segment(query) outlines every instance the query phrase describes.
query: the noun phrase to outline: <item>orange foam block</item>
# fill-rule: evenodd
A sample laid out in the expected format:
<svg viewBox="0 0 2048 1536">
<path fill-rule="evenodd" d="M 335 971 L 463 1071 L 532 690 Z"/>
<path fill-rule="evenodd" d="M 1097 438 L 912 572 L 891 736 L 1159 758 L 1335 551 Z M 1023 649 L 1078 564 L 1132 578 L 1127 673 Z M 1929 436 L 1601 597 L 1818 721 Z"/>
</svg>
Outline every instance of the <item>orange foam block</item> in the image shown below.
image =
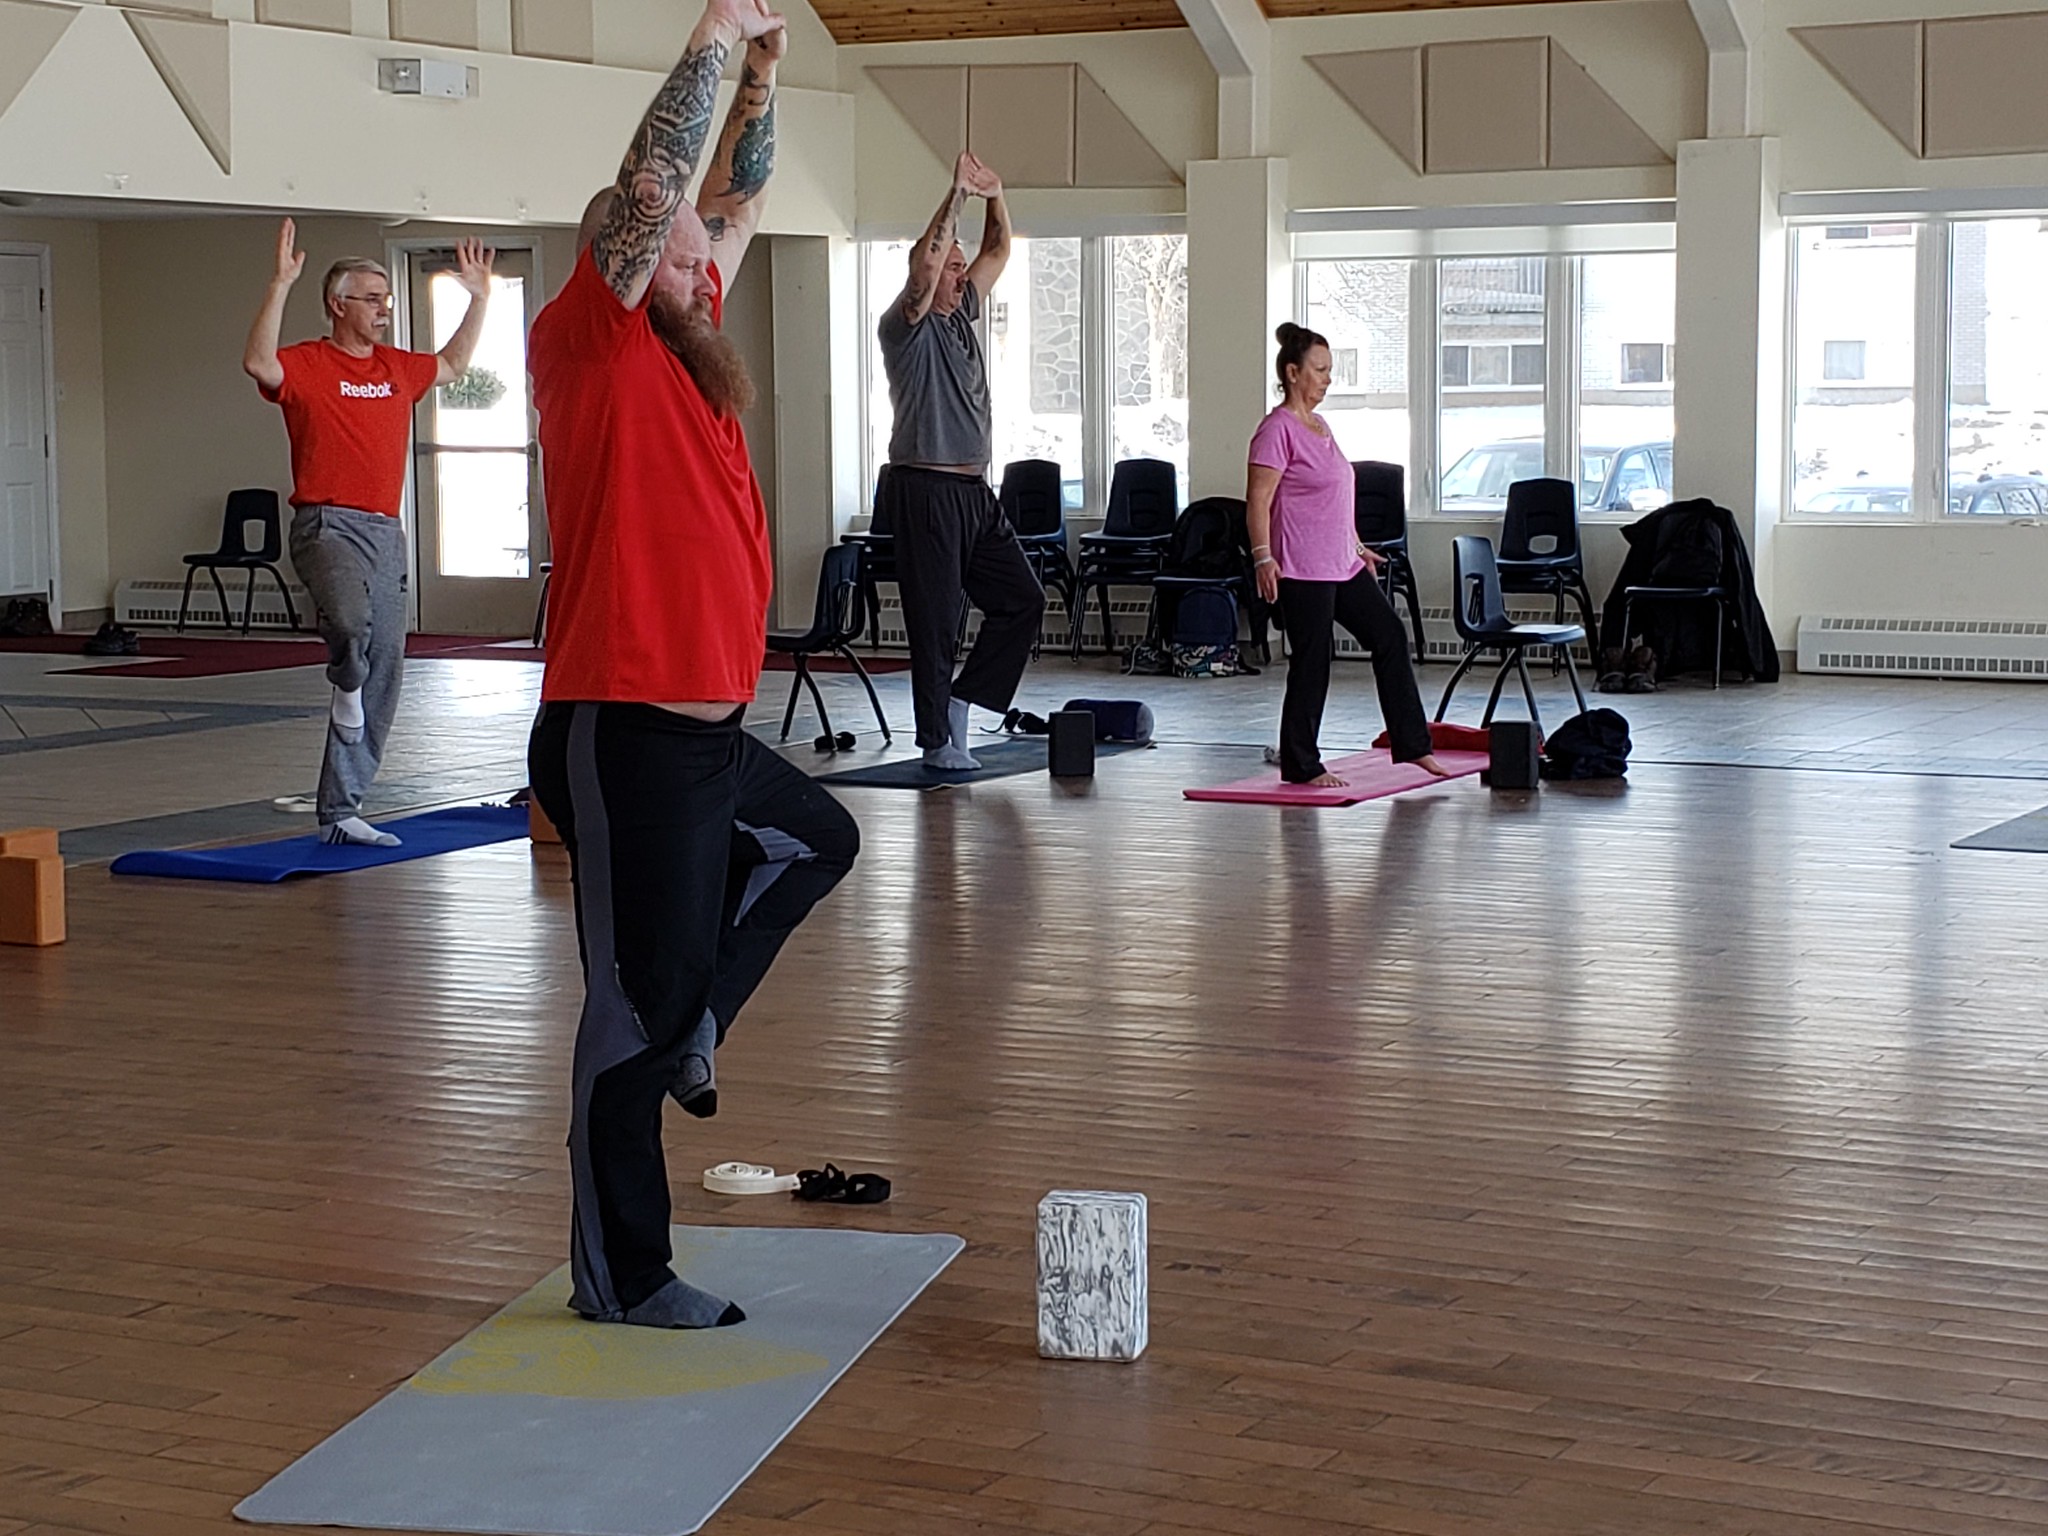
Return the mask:
<svg viewBox="0 0 2048 1536">
<path fill-rule="evenodd" d="M 61 944 L 66 938 L 63 860 L 55 851 L 45 854 L 0 853 L 0 943 L 36 946 Z"/>
<path fill-rule="evenodd" d="M 560 844 L 562 840 L 559 833 L 542 809 L 537 799 L 530 799 L 528 803 L 530 840 L 534 843 Z"/>
<path fill-rule="evenodd" d="M 28 856 L 32 857 L 53 856 L 59 854 L 58 833 L 54 828 L 25 828 L 0 832 L 0 856 Z"/>
</svg>

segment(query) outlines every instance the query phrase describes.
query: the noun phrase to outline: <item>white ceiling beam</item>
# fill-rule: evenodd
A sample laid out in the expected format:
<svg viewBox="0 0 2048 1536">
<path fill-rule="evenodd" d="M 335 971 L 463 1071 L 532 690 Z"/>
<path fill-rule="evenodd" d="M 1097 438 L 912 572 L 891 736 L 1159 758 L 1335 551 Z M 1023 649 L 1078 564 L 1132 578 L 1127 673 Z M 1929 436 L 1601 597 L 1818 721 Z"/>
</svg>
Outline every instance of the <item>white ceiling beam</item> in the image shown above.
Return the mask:
<svg viewBox="0 0 2048 1536">
<path fill-rule="evenodd" d="M 1218 76 L 1218 159 L 1265 157 L 1270 139 L 1271 24 L 1257 0 L 1177 0 L 1177 6 Z"/>
<path fill-rule="evenodd" d="M 1708 137 L 1713 138 L 1749 137 L 1755 132 L 1755 83 L 1751 52 L 1757 20 L 1746 20 L 1743 13 L 1749 9 L 1748 0 L 1688 0 L 1691 13 L 1708 51 Z"/>
</svg>

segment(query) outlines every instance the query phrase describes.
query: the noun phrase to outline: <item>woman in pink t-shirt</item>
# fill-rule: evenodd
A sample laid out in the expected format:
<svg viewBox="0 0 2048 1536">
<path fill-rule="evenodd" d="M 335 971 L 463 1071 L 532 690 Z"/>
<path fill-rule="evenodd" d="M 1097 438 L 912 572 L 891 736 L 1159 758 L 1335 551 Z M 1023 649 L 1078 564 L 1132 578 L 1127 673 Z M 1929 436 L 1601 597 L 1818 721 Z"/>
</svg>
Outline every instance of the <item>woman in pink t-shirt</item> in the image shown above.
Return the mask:
<svg viewBox="0 0 2048 1536">
<path fill-rule="evenodd" d="M 1264 601 L 1278 604 L 1290 654 L 1281 721 L 1280 758 L 1282 777 L 1291 783 L 1340 788 L 1346 782 L 1325 771 L 1317 745 L 1334 647 L 1333 623 L 1341 623 L 1371 653 L 1381 710 L 1389 730 L 1394 761 L 1417 763 L 1433 773 L 1446 773 L 1431 754 L 1430 734 L 1400 622 L 1375 577 L 1381 558 L 1361 545 L 1355 528 L 1353 468 L 1315 408 L 1329 391 L 1332 359 L 1325 337 L 1288 322 L 1278 327 L 1276 373 L 1284 399 L 1261 423 L 1250 443 L 1247 504 L 1257 586 Z"/>
</svg>

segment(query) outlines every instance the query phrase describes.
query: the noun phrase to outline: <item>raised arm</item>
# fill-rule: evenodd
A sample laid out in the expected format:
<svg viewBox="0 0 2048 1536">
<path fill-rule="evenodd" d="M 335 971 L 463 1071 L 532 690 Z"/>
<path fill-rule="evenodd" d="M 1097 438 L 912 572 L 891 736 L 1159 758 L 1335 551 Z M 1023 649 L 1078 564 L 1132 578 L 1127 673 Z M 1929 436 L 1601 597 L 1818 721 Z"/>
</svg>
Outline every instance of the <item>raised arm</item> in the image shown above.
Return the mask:
<svg viewBox="0 0 2048 1536">
<path fill-rule="evenodd" d="M 494 250 L 473 239 L 463 239 L 457 246 L 457 281 L 472 297 L 462 322 L 438 355 L 437 386 L 452 383 L 468 371 L 481 335 L 491 291 Z"/>
<path fill-rule="evenodd" d="M 593 240 L 592 253 L 598 269 L 623 305 L 636 309 L 647 292 L 673 222 L 701 159 L 720 80 L 732 47 L 782 28 L 782 18 L 767 9 L 766 0 L 709 0 L 684 54 L 654 99 L 623 160 L 616 185 L 620 194 Z"/>
<path fill-rule="evenodd" d="M 717 154 L 699 192 L 697 206 L 712 243 L 713 258 L 728 289 L 761 220 L 761 196 L 773 172 L 776 152 L 776 69 L 787 48 L 787 28 L 779 28 L 749 42 L 737 92 L 720 137 Z"/>
<path fill-rule="evenodd" d="M 922 322 L 931 307 L 939 279 L 956 238 L 958 219 L 968 195 L 964 182 L 971 156 L 963 152 L 956 162 L 954 183 L 912 250 L 908 280 L 900 301 L 904 319 L 913 326 Z"/>
<path fill-rule="evenodd" d="M 968 268 L 967 279 L 985 301 L 1006 267 L 1011 249 L 1011 225 L 1000 177 L 971 154 L 967 191 L 986 200 L 986 214 L 983 235 L 977 255 Z"/>
<path fill-rule="evenodd" d="M 246 342 L 243 363 L 244 371 L 262 387 L 274 391 L 282 386 L 285 376 L 278 352 L 283 313 L 291 288 L 304 271 L 305 255 L 295 249 L 295 222 L 288 217 L 282 223 L 278 236 L 275 269 Z"/>
</svg>

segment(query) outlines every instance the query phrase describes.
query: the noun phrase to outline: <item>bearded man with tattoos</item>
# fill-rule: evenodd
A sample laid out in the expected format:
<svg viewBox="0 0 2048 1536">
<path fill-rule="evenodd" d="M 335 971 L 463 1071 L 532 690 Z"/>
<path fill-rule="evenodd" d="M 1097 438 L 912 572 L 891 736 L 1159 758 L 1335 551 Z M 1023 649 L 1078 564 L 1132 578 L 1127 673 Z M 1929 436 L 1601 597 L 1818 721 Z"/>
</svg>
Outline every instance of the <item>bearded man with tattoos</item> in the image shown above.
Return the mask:
<svg viewBox="0 0 2048 1536">
<path fill-rule="evenodd" d="M 852 866 L 860 841 L 852 820 L 824 790 L 740 728 L 763 662 L 771 567 L 765 512 L 738 419 L 753 396 L 744 361 L 719 328 L 723 296 L 754 233 L 774 159 L 776 71 L 788 34 L 764 0 L 712 0 L 633 139 L 615 181 L 586 210 L 574 274 L 534 323 L 529 343 L 553 553 L 547 668 L 529 755 L 532 789 L 571 855 L 585 995 L 572 1066 L 572 1308 L 590 1320 L 675 1328 L 743 1323 L 739 1305 L 689 1285 L 673 1272 L 661 1118 L 668 1097 L 700 1118 L 717 1110 L 713 1053 L 791 933 Z M 706 145 L 720 81 L 732 50 L 744 46 L 742 81 L 694 207 L 686 195 Z"/>
<path fill-rule="evenodd" d="M 879 322 L 878 337 L 893 409 L 888 476 L 878 496 L 877 519 L 891 523 L 905 629 L 910 650 L 917 739 L 928 769 L 969 773 L 981 766 L 968 750 L 970 705 L 1002 713 L 1010 707 L 1037 635 L 1044 606 L 1044 593 L 986 479 L 991 453 L 991 403 L 978 327 L 983 304 L 1009 259 L 1012 230 L 1000 178 L 971 153 L 960 154 L 952 187 L 911 253 L 907 287 Z M 954 238 L 959 216 L 969 196 L 984 198 L 987 216 L 978 253 L 971 265 Z M 956 679 L 953 664 L 963 594 L 983 612 L 975 646 Z"/>
</svg>

